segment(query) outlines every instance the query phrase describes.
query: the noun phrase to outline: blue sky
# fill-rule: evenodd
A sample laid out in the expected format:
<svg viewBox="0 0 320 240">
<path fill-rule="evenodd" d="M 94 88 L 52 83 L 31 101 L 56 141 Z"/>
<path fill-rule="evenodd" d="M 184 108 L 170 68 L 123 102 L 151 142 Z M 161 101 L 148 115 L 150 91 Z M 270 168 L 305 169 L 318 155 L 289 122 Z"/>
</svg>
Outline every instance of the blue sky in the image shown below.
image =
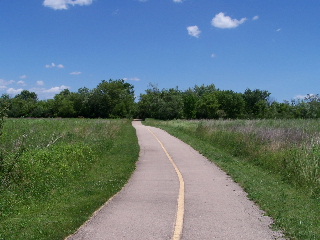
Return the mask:
<svg viewBox="0 0 320 240">
<path fill-rule="evenodd" d="M 23 89 L 36 92 L 40 99 L 51 98 L 65 88 L 75 91 L 82 87 L 94 88 L 101 80 L 116 79 L 125 79 L 135 86 L 136 96 L 145 91 L 150 83 L 158 85 L 159 89 L 177 87 L 182 90 L 201 84 L 215 84 L 218 89 L 243 92 L 246 88 L 268 90 L 273 98 L 280 102 L 309 94 L 319 94 L 320 68 L 320 0 L 270 0 L 266 1 L 256 0 L 34 0 L 0 0 L 0 94 L 7 93 L 13 96 Z"/>
</svg>

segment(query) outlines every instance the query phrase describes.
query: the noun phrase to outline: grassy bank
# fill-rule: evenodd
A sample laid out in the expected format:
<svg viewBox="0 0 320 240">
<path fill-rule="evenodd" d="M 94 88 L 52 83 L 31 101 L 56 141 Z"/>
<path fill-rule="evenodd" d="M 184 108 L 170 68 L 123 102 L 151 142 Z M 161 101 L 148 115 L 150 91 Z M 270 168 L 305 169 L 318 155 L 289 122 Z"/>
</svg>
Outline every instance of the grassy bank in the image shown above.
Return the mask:
<svg viewBox="0 0 320 240">
<path fill-rule="evenodd" d="M 226 121 L 163 121 L 147 120 L 145 124 L 160 127 L 181 139 L 192 146 L 213 161 L 232 176 L 248 193 L 250 198 L 257 202 L 266 213 L 275 219 L 275 228 L 283 230 L 287 237 L 291 239 L 320 239 L 320 233 L 320 149 L 319 141 L 320 137 L 320 122 L 313 120 L 260 120 L 250 121 L 246 120 Z"/>
<path fill-rule="evenodd" d="M 135 168 L 135 163 L 138 158 L 139 149 L 136 136 L 129 120 L 110 120 L 62 119 L 9 119 L 5 122 L 0 148 L 1 155 L 0 160 L 0 239 L 62 239 L 76 230 L 83 222 L 87 220 L 96 209 L 122 188 Z"/>
</svg>

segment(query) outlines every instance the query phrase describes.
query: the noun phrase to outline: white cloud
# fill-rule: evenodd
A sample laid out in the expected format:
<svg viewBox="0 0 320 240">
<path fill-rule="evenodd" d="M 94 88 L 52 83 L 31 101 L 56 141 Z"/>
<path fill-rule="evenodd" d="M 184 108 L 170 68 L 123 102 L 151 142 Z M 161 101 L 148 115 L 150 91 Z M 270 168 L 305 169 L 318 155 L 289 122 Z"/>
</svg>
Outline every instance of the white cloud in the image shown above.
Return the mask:
<svg viewBox="0 0 320 240">
<path fill-rule="evenodd" d="M 298 95 L 293 98 L 295 99 L 306 99 L 304 98 L 308 95 Z"/>
<path fill-rule="evenodd" d="M 139 81 L 142 79 L 135 77 L 131 78 L 123 78 L 124 81 Z"/>
<path fill-rule="evenodd" d="M 5 81 L 7 80 L 1 79 L 0 80 L 0 85 L 5 86 L 15 83 L 15 81 L 13 80 Z"/>
<path fill-rule="evenodd" d="M 55 93 L 55 94 L 59 93 L 63 90 L 66 89 L 70 89 L 70 87 L 63 85 L 62 85 L 58 87 L 53 87 L 49 89 L 45 89 L 44 88 L 43 93 Z"/>
<path fill-rule="evenodd" d="M 55 10 L 66 10 L 70 7 L 68 6 L 73 6 L 77 5 L 81 6 L 86 5 L 91 5 L 93 1 L 94 0 L 44 0 L 43 4 L 45 7 L 49 7 Z"/>
<path fill-rule="evenodd" d="M 18 78 L 22 79 L 26 79 L 27 77 L 27 75 L 22 75 Z"/>
<path fill-rule="evenodd" d="M 112 14 L 113 16 L 118 15 L 120 10 L 118 9 L 117 9 L 113 11 Z"/>
<path fill-rule="evenodd" d="M 66 89 L 70 89 L 70 87 L 63 85 L 55 87 L 53 87 L 48 89 L 44 88 L 40 88 L 38 87 L 30 89 L 30 91 L 34 92 L 38 95 L 39 99 L 52 99 L 55 95 L 59 93 L 63 90 Z M 40 86 L 41 86 L 38 82 L 44 82 L 42 81 L 38 81 L 37 83 L 39 87 Z"/>
<path fill-rule="evenodd" d="M 283 29 L 279 28 L 275 31 L 279 32 Z"/>
<path fill-rule="evenodd" d="M 82 74 L 82 72 L 78 72 L 80 71 L 76 72 L 71 72 L 70 75 L 78 75 Z"/>
<path fill-rule="evenodd" d="M 229 16 L 226 16 L 223 12 L 219 12 L 221 13 L 215 15 L 215 16 L 212 20 L 212 22 L 211 22 L 214 27 L 225 29 L 226 28 L 235 28 L 239 26 L 239 25 L 244 23 L 247 19 L 248 18 L 243 18 L 239 20 L 235 19 L 233 19 Z"/>
<path fill-rule="evenodd" d="M 173 2 L 177 3 L 181 3 L 185 0 L 173 0 Z"/>
<path fill-rule="evenodd" d="M 47 64 L 46 63 L 45 68 L 54 68 L 56 66 L 55 63 L 50 63 L 52 64 Z"/>
<path fill-rule="evenodd" d="M 201 33 L 200 28 L 199 30 L 198 26 L 194 25 L 196 26 L 191 26 L 187 27 L 187 30 L 189 35 L 194 37 L 199 38 L 199 37 Z"/>
<path fill-rule="evenodd" d="M 43 3 L 43 4 L 45 7 L 49 7 L 54 9 L 56 10 L 60 10 L 64 9 L 64 10 L 68 9 L 68 5 L 67 0 L 45 0 Z"/>
<path fill-rule="evenodd" d="M 14 95 L 21 93 L 22 90 L 23 92 L 23 89 L 19 89 L 9 88 L 8 90 L 7 88 L 7 92 L 6 90 L 7 94 Z"/>
<path fill-rule="evenodd" d="M 26 83 L 23 81 L 21 80 L 17 82 L 17 84 L 22 86 L 26 86 Z"/>
<path fill-rule="evenodd" d="M 258 14 L 256 17 L 255 15 L 252 19 L 253 21 L 254 19 L 254 21 L 259 19 L 259 18 Z"/>
<path fill-rule="evenodd" d="M 38 86 L 43 86 L 44 85 L 44 81 L 38 81 L 36 82 Z"/>
<path fill-rule="evenodd" d="M 304 95 L 298 95 L 294 97 L 294 99 L 298 99 L 303 100 L 308 97 L 310 96 L 312 96 L 310 97 L 315 96 L 315 94 L 308 94 Z"/>
<path fill-rule="evenodd" d="M 60 64 L 56 65 L 58 64 L 52 63 L 51 64 L 47 64 L 46 63 L 45 68 L 64 68 L 64 65 Z"/>
</svg>

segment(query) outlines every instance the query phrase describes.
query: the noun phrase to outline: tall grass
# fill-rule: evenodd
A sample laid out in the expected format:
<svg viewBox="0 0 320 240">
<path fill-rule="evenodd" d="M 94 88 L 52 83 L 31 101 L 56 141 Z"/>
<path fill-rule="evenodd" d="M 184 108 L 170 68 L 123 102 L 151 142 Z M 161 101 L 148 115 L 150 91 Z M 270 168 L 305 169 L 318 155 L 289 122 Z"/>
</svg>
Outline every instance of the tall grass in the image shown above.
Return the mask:
<svg viewBox="0 0 320 240">
<path fill-rule="evenodd" d="M 284 180 L 298 187 L 304 188 L 307 193 L 317 197 L 320 193 L 320 122 L 315 120 L 254 120 L 252 121 L 244 120 L 238 121 L 202 121 L 198 123 L 194 133 L 199 137 L 207 139 L 211 142 L 235 156 L 251 162 L 273 172 L 280 174 Z"/>
<path fill-rule="evenodd" d="M 71 233 L 85 221 L 92 213 L 96 209 L 119 190 L 125 184 L 135 167 L 139 149 L 134 131 L 129 120 L 105 120 L 67 119 L 8 119 L 4 126 L 0 148 L 3 153 L 0 164 L 0 239 L 61 239 Z"/>
<path fill-rule="evenodd" d="M 283 230 L 289 239 L 319 239 L 320 235 L 320 144 L 320 122 L 316 120 L 240 120 L 226 121 L 220 120 L 196 121 L 185 121 L 181 120 L 171 121 L 163 121 L 147 120 L 145 124 L 161 127 L 189 144 L 216 163 L 233 177 L 233 179 L 240 183 L 248 193 L 250 198 L 259 204 L 269 215 L 275 219 L 275 226 Z"/>
</svg>

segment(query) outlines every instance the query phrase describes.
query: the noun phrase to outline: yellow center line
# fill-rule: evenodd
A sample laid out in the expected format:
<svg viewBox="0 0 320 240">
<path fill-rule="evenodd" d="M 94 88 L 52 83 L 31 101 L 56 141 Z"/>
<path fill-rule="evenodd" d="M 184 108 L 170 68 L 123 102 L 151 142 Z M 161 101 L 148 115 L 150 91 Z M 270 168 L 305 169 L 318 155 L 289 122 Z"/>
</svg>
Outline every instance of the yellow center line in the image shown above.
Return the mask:
<svg viewBox="0 0 320 240">
<path fill-rule="evenodd" d="M 180 240 L 182 235 L 183 224 L 184 216 L 184 197 L 185 199 L 184 181 L 183 177 L 180 171 L 172 158 L 162 143 L 154 133 L 148 128 L 148 130 L 155 138 L 158 141 L 166 155 L 172 164 L 178 176 L 180 184 L 179 191 L 177 213 L 174 232 L 172 239 L 173 240 Z"/>
</svg>

